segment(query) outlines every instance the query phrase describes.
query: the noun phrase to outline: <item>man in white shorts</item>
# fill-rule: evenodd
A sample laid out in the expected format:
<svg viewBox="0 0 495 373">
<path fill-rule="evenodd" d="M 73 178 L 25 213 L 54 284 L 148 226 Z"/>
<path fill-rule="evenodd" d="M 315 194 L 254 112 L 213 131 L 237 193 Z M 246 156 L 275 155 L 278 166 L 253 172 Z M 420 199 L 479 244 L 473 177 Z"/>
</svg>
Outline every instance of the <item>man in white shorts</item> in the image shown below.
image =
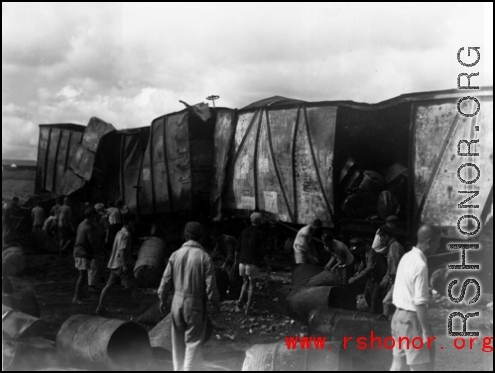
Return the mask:
<svg viewBox="0 0 495 373">
<path fill-rule="evenodd" d="M 239 299 L 237 302 L 237 308 L 241 310 L 244 305 L 244 298 L 247 291 L 248 293 L 248 301 L 244 311 L 247 316 L 251 308 L 254 296 L 254 291 L 256 287 L 256 280 L 260 275 L 259 266 L 262 258 L 266 256 L 265 247 L 266 245 L 263 231 L 259 228 L 262 218 L 260 213 L 252 213 L 251 218 L 252 226 L 243 230 L 237 243 L 235 255 L 235 265 L 239 262 L 239 272 L 241 277 L 243 277 L 243 285 Z"/>
<path fill-rule="evenodd" d="M 393 351 L 393 362 L 390 370 L 395 371 L 405 370 L 409 366 L 411 370 L 433 370 L 435 351 L 435 346 L 432 342 L 434 339 L 431 328 L 428 322 L 427 307 L 429 298 L 428 275 L 426 256 L 435 254 L 440 242 L 440 235 L 432 226 L 424 225 L 418 231 L 418 245 L 403 256 L 399 263 L 393 293 L 393 303 L 397 308 L 393 316 L 391 325 L 392 335 L 396 341 Z M 423 348 L 415 348 L 411 341 L 419 336 L 423 341 Z M 409 339 L 409 347 L 405 338 Z"/>
</svg>

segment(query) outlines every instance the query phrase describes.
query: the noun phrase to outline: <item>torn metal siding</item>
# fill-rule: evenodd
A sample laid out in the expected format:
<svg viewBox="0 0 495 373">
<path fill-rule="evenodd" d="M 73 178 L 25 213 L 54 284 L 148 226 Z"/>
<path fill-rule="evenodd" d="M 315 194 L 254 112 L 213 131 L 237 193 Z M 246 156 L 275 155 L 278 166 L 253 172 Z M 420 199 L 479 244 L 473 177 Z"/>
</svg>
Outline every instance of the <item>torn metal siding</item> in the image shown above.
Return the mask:
<svg viewBox="0 0 495 373">
<path fill-rule="evenodd" d="M 61 186 L 57 189 L 57 193 L 64 195 L 68 195 L 75 192 L 83 186 L 85 182 L 90 181 L 93 173 L 93 167 L 98 146 L 100 139 L 106 134 L 115 130 L 114 126 L 98 118 L 94 117 L 89 120 L 88 126 L 85 129 L 81 144 L 75 149 L 75 153 L 70 160 L 69 167 L 61 181 Z"/>
<path fill-rule="evenodd" d="M 223 207 L 228 210 L 260 210 L 271 214 L 279 220 L 301 224 L 306 224 L 319 217 L 327 226 L 333 226 L 333 185 L 332 181 L 333 147 L 335 139 L 335 127 L 337 108 L 331 105 L 315 107 L 309 104 L 277 108 L 263 107 L 250 112 L 239 112 L 236 131 L 234 157 L 226 180 L 227 184 Z"/>
<path fill-rule="evenodd" d="M 127 206 L 133 211 L 137 211 L 137 198 L 139 179 L 144 153 L 146 149 L 149 137 L 150 129 L 149 127 L 111 132 L 106 135 L 100 140 L 96 154 L 91 183 L 96 189 L 100 190 L 105 203 L 109 200 L 114 201 L 122 199 Z"/>
<path fill-rule="evenodd" d="M 60 186 L 64 175 L 68 168 L 69 162 L 78 146 L 81 142 L 85 127 L 80 125 L 70 124 L 55 124 L 51 125 L 40 125 L 40 134 L 38 148 L 38 158 L 35 193 L 42 194 L 46 192 L 55 192 Z"/>
</svg>

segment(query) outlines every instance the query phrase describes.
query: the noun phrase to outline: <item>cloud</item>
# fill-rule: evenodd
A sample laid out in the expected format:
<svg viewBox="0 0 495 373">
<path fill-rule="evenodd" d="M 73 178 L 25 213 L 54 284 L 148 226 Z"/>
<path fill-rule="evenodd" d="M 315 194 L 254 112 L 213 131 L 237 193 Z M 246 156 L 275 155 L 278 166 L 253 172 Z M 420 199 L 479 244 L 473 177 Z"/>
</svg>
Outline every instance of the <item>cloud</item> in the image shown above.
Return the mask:
<svg viewBox="0 0 495 373">
<path fill-rule="evenodd" d="M 322 4 L 318 3 L 208 4 L 161 3 L 156 5 L 137 3 L 46 3 L 34 4 L 2 3 L 2 137 L 2 154 L 10 157 L 13 152 L 35 157 L 39 123 L 87 123 L 90 117 L 97 116 L 119 128 L 148 126 L 154 118 L 184 108 L 179 99 L 192 104 L 204 101 L 209 94 L 221 95 L 218 105 L 239 108 L 266 97 L 278 95 L 310 101 L 335 100 L 351 100 L 373 103 L 409 92 L 455 88 L 457 74 L 464 71 L 457 62 L 456 53 L 461 46 L 480 45 L 483 51 L 479 85 L 493 85 L 493 13 L 484 4 Z"/>
</svg>

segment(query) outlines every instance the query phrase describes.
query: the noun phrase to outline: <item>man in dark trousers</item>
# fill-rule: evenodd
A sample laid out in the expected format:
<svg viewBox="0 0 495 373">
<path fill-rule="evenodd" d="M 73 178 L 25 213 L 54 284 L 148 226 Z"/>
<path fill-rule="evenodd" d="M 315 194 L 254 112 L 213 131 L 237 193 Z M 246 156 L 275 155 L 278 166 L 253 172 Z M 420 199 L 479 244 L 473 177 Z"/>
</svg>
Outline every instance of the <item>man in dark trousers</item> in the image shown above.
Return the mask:
<svg viewBox="0 0 495 373">
<path fill-rule="evenodd" d="M 350 250 L 355 258 L 355 265 L 358 265 L 356 273 L 349 279 L 348 284 L 354 286 L 358 294 L 364 293 L 365 299 L 372 313 L 382 313 L 381 303 L 383 298 L 381 293 L 381 289 L 379 285 L 386 273 L 387 269 L 387 265 L 385 257 L 377 253 L 360 238 L 353 238 L 350 242 Z"/>
<path fill-rule="evenodd" d="M 268 260 L 265 249 L 266 244 L 264 234 L 260 227 L 262 219 L 261 214 L 256 212 L 251 215 L 251 222 L 252 226 L 243 230 L 237 243 L 235 257 L 235 263 L 239 265 L 239 273 L 243 280 L 243 285 L 239 299 L 237 302 L 237 311 L 241 310 L 244 305 L 244 297 L 248 291 L 248 301 L 244 311 L 247 316 L 250 312 L 254 297 L 254 293 L 256 286 L 256 282 L 260 275 L 259 266 L 263 257 L 268 265 Z"/>
<path fill-rule="evenodd" d="M 186 241 L 180 249 L 172 254 L 170 258 L 157 293 L 160 300 L 160 308 L 165 315 L 166 301 L 169 294 L 174 293 L 171 312 L 172 322 L 172 346 L 174 370 L 178 371 L 201 370 L 203 361 L 204 339 L 207 327 L 207 299 L 213 304 L 212 318 L 217 317 L 220 311 L 219 302 L 219 296 L 216 285 L 214 266 L 208 254 L 201 244 L 205 235 L 204 229 L 200 223 L 190 222 L 185 225 L 184 234 Z"/>
<path fill-rule="evenodd" d="M 382 304 L 383 314 L 390 320 L 394 312 L 394 305 L 386 299 L 391 297 L 399 263 L 405 251 L 401 244 L 397 242 L 395 235 L 396 231 L 392 228 L 386 225 L 382 225 L 379 230 L 379 235 L 383 250 L 381 255 L 386 255 L 387 261 L 387 272 L 380 283 L 383 295 L 382 300 Z"/>
<path fill-rule="evenodd" d="M 4 225 L 2 235 L 2 239 L 4 244 L 9 244 L 11 239 L 16 235 L 20 222 L 24 219 L 23 214 L 23 208 L 20 207 L 20 201 L 18 197 L 13 197 L 12 201 L 8 208 L 6 209 L 4 219 Z"/>
</svg>

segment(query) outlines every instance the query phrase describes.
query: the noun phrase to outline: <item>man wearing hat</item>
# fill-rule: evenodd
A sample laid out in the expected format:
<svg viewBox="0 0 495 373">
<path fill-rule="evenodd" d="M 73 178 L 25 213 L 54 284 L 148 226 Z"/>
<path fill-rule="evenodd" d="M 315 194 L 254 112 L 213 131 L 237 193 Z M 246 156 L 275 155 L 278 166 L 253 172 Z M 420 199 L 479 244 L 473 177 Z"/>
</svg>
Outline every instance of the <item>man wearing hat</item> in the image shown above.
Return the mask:
<svg viewBox="0 0 495 373">
<path fill-rule="evenodd" d="M 387 269 L 387 265 L 385 257 L 377 253 L 360 238 L 353 238 L 350 242 L 351 247 L 350 250 L 356 259 L 355 263 L 359 265 L 359 266 L 354 276 L 349 279 L 348 283 L 356 288 L 358 293 L 364 293 L 366 302 L 370 308 L 370 311 L 374 313 L 381 313 L 381 301 L 382 303 L 381 289 L 379 285 L 386 273 Z"/>
<path fill-rule="evenodd" d="M 172 336 L 173 362 L 175 371 L 202 370 L 204 344 L 204 338 L 207 328 L 207 322 L 206 305 L 208 300 L 213 304 L 213 318 L 217 317 L 220 311 L 219 304 L 219 295 L 216 285 L 214 266 L 208 254 L 201 244 L 205 234 L 202 225 L 196 222 L 190 222 L 185 225 L 184 236 L 187 242 L 177 251 L 172 254 L 170 258 L 157 293 L 160 300 L 160 307 L 163 313 L 166 313 L 166 299 L 170 293 L 174 293 L 171 309 L 172 325 Z"/>
<path fill-rule="evenodd" d="M 397 225 L 399 221 L 398 217 L 394 215 L 391 215 L 387 217 L 384 224 L 391 228 L 395 231 L 398 230 Z M 379 235 L 379 229 L 378 229 L 375 235 L 372 245 L 372 247 L 375 251 L 380 252 L 381 249 L 383 251 L 384 247 L 381 243 Z"/>
<path fill-rule="evenodd" d="M 308 225 L 299 230 L 293 245 L 295 262 L 298 264 L 307 263 L 318 264 L 318 260 L 317 255 L 312 245 L 312 241 L 313 235 L 320 231 L 322 227 L 322 223 L 320 219 L 315 219 L 310 226 Z"/>
<path fill-rule="evenodd" d="M 255 212 L 251 216 L 251 220 L 252 226 L 247 228 L 242 231 L 236 246 L 234 267 L 239 263 L 239 273 L 243 280 L 243 284 L 239 299 L 237 302 L 237 309 L 241 311 L 244 306 L 244 297 L 248 292 L 248 300 L 244 312 L 248 315 L 252 305 L 257 278 L 260 276 L 259 267 L 263 256 L 268 263 L 265 250 L 266 243 L 264 234 L 260 227 L 262 217 L 260 213 Z"/>
<path fill-rule="evenodd" d="M 76 268 L 79 272 L 79 276 L 76 285 L 75 294 L 72 302 L 78 304 L 82 304 L 81 297 L 83 284 L 88 276 L 88 272 L 91 268 L 91 262 L 94 257 L 95 253 L 99 251 L 100 242 L 94 225 L 98 215 L 93 206 L 84 210 L 84 215 L 85 219 L 78 225 L 74 250 L 73 254 Z"/>
</svg>

